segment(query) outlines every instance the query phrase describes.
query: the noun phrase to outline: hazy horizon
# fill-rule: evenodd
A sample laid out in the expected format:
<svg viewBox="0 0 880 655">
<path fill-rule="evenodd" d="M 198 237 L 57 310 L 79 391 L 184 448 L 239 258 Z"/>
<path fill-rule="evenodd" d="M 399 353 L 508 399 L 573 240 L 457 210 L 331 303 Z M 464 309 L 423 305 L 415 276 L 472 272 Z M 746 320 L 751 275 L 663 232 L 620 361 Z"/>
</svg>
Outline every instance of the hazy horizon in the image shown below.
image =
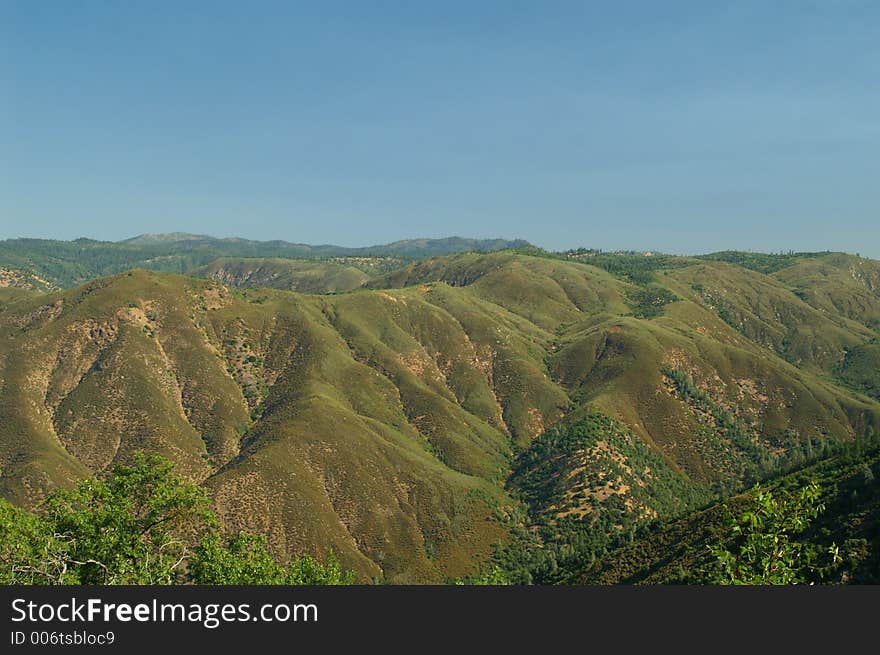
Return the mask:
<svg viewBox="0 0 880 655">
<path fill-rule="evenodd" d="M 424 236 L 410 237 L 406 239 L 396 239 L 386 242 L 364 243 L 308 242 L 280 238 L 254 239 L 242 234 L 219 235 L 178 231 L 163 233 L 142 232 L 118 239 L 101 239 L 83 235 L 69 239 L 56 239 L 49 237 L 11 236 L 0 236 L 0 241 L 20 239 L 36 239 L 65 241 L 69 242 L 84 239 L 110 243 L 120 243 L 140 237 L 155 236 L 165 236 L 177 234 L 194 237 L 225 240 L 240 240 L 260 242 L 269 242 L 276 241 L 313 247 L 328 246 L 336 246 L 348 248 L 367 248 L 383 246 L 399 241 L 427 239 L 429 240 L 460 239 L 514 241 L 523 240 L 550 252 L 561 252 L 583 248 L 598 250 L 606 252 L 647 252 L 677 256 L 696 256 L 729 250 L 737 250 L 743 252 L 775 254 L 784 254 L 788 252 L 839 252 L 874 259 L 869 255 L 859 251 L 836 250 L 825 248 L 803 250 L 781 249 L 776 250 L 747 248 L 740 249 L 726 248 L 715 250 L 671 251 L 654 248 L 609 247 L 605 248 L 589 244 L 578 244 L 559 249 L 549 248 L 515 235 L 498 235 L 483 237 L 475 237 L 464 234 L 452 234 L 428 237 Z"/>
</svg>

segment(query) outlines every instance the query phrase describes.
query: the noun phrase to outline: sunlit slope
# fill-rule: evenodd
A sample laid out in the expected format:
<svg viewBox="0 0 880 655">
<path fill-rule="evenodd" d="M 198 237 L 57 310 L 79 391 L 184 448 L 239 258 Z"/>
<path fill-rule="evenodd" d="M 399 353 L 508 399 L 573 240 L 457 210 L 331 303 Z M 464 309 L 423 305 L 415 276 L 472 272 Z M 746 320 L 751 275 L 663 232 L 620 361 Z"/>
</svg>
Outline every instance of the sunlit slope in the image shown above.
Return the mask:
<svg viewBox="0 0 880 655">
<path fill-rule="evenodd" d="M 499 306 L 546 330 L 554 330 L 565 324 L 580 320 L 586 315 L 607 312 L 629 312 L 624 295 L 626 286 L 606 272 L 594 267 L 551 259 L 524 256 L 510 252 L 503 252 L 485 255 L 469 254 L 424 260 L 368 282 L 367 287 L 380 288 L 408 286 L 437 281 L 456 287 L 468 287 L 473 295 Z"/>
<path fill-rule="evenodd" d="M 845 356 L 832 367 L 832 373 L 845 385 L 880 399 L 880 262 L 841 253 L 832 253 L 820 257 L 805 259 L 774 274 L 777 279 L 790 286 L 795 294 L 826 315 L 846 317 L 873 330 L 874 336 L 866 343 L 848 345 L 844 348 Z"/>
<path fill-rule="evenodd" d="M 765 348 L 793 364 L 815 371 L 830 371 L 843 357 L 845 349 L 876 336 L 866 326 L 841 314 L 824 311 L 807 303 L 785 284 L 775 278 L 729 264 L 709 263 L 677 269 L 669 272 L 663 277 L 682 295 L 701 303 L 748 340 Z"/>
<path fill-rule="evenodd" d="M 47 490 L 128 460 L 137 449 L 160 452 L 173 460 L 181 473 L 209 487 L 227 527 L 265 532 L 278 554 L 335 552 L 365 580 L 379 578 L 392 582 L 437 581 L 474 572 L 511 533 L 498 516 L 518 488 L 507 483 L 521 453 L 551 426 L 600 412 L 619 422 L 607 438 L 620 440 L 613 461 L 638 473 L 629 458 L 651 463 L 669 489 L 735 488 L 826 439 L 850 440 L 880 426 L 880 404 L 835 373 L 848 354 L 871 348 L 875 335 L 865 323 L 809 305 L 781 280 L 726 263 L 682 261 L 639 286 L 587 264 L 503 252 L 436 257 L 370 281 L 365 289 L 322 295 L 261 288 L 235 289 L 216 281 L 134 270 L 51 295 L 7 288 L 0 296 L 0 490 L 5 498 L 33 507 Z M 580 445 L 563 470 L 598 474 L 609 458 L 582 456 Z M 631 506 L 672 512 L 676 504 L 647 497 Z M 603 441 L 600 431 L 611 424 L 597 418 L 590 443 Z M 529 483 L 544 488 L 539 467 Z"/>
<path fill-rule="evenodd" d="M 274 258 L 219 258 L 208 265 L 194 271 L 193 275 L 217 280 L 229 286 L 240 287 L 266 287 L 308 293 L 326 293 L 348 291 L 360 287 L 369 279 L 369 275 L 352 266 L 332 262 L 297 260 Z"/>
<path fill-rule="evenodd" d="M 655 446 L 691 476 L 704 482 L 747 479 L 750 466 L 759 466 L 762 457 L 812 438 L 850 439 L 878 422 L 877 404 L 857 396 L 765 352 L 763 348 L 740 337 L 702 307 L 684 300 L 667 306 L 666 315 L 649 321 L 618 317 L 567 330 L 550 362 L 555 377 L 570 393 L 578 405 L 588 403 L 624 420 L 638 435 Z M 681 387 L 692 385 L 693 391 Z"/>
<path fill-rule="evenodd" d="M 439 572 L 460 574 L 473 568 L 475 554 L 485 558 L 502 531 L 486 521 L 489 510 L 485 500 L 503 495 L 499 487 L 470 472 L 487 477 L 501 475 L 506 447 L 503 436 L 433 389 L 430 371 L 407 375 L 408 369 L 379 366 L 377 361 L 360 360 L 332 324 L 336 311 L 326 300 L 269 293 L 212 313 L 211 325 L 227 348 L 245 348 L 256 361 L 249 374 L 263 379 L 267 390 L 256 408 L 257 419 L 244 437 L 241 455 L 207 482 L 217 497 L 218 509 L 229 525 L 269 533 L 271 544 L 283 552 L 334 549 L 341 557 L 364 573 L 398 582 L 435 579 Z M 433 426 L 445 424 L 452 431 L 436 432 Z M 379 307 L 388 301 L 374 298 Z"/>
<path fill-rule="evenodd" d="M 804 301 L 830 316 L 844 316 L 874 329 L 880 329 L 880 262 L 855 256 L 839 253 L 831 254 L 802 260 L 773 274 L 775 278 L 790 286 Z"/>
<path fill-rule="evenodd" d="M 426 304 L 405 321 L 394 313 L 388 294 L 357 294 L 330 299 L 267 291 L 235 294 L 217 283 L 139 271 L 100 280 L 64 294 L 25 299 L 3 307 L 3 446 L 2 479 L 4 495 L 24 504 L 37 503 L 43 491 L 91 471 L 100 473 L 142 448 L 170 456 L 182 472 L 209 485 L 229 526 L 265 530 L 280 552 L 322 552 L 327 545 L 365 576 L 383 576 L 390 580 L 427 580 L 470 571 L 504 532 L 486 520 L 492 503 L 504 494 L 501 487 L 511 449 L 510 431 L 534 435 L 564 401 L 565 395 L 545 380 L 557 400 L 533 408 L 528 389 L 497 397 L 466 333 L 448 331 L 455 321 L 443 309 Z M 438 380 L 437 364 L 430 365 L 442 345 L 451 387 Z M 540 376 L 538 360 L 524 375 Z M 509 362 L 512 374 L 529 365 Z M 510 429 L 503 408 L 510 408 Z"/>
<path fill-rule="evenodd" d="M 742 479 L 764 457 L 812 438 L 850 439 L 877 422 L 877 404 L 835 385 L 831 372 L 842 362 L 848 349 L 870 344 L 874 334 L 862 324 L 840 316 L 827 316 L 771 277 L 727 263 L 696 261 L 658 272 L 653 283 L 641 286 L 631 285 L 588 265 L 500 253 L 481 257 L 465 255 L 420 262 L 391 275 L 371 281 L 370 286 L 401 284 L 425 285 L 434 279 L 457 285 L 528 320 L 537 328 L 552 331 L 545 359 L 551 378 L 571 396 L 573 413 L 586 402 L 624 420 L 636 433 L 666 454 L 673 463 L 700 480 Z M 699 402 L 679 389 L 669 373 L 685 375 L 706 398 Z M 730 441 L 741 432 L 755 447 L 738 447 Z M 728 430 L 719 429 L 719 418 L 732 424 Z"/>
</svg>

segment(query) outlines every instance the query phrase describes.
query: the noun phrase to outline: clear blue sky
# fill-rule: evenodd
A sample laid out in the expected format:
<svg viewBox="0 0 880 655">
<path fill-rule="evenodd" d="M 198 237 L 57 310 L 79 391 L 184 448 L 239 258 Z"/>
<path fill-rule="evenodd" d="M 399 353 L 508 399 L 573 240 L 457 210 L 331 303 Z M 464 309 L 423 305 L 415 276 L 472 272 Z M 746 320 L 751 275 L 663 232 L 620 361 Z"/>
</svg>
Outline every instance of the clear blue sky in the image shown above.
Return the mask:
<svg viewBox="0 0 880 655">
<path fill-rule="evenodd" d="M 547 248 L 586 247 L 652 249 L 688 253 L 725 249 L 835 249 L 880 257 L 880 3 L 875 0 L 568 2 L 333 2 L 125 2 L 1 0 L 0 5 L 0 236 L 119 239 L 145 232 L 179 231 L 314 243 L 365 245 L 418 236 L 522 237 Z"/>
</svg>

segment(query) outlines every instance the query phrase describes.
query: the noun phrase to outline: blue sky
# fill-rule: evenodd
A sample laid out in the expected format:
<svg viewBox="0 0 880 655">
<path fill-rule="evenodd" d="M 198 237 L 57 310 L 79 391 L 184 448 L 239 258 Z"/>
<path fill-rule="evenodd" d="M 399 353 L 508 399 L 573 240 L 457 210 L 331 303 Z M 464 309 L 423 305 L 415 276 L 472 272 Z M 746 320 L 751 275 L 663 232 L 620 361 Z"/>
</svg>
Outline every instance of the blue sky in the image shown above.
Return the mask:
<svg viewBox="0 0 880 655">
<path fill-rule="evenodd" d="M 40 2 L 0 1 L 0 236 L 119 239 L 145 232 L 179 231 L 303 242 L 365 245 L 421 236 L 521 237 L 550 249 L 577 247 L 655 249 L 689 254 L 731 248 L 771 251 L 833 249 L 880 257 L 880 3 L 872 1 L 608 2 L 264 2 Z"/>
</svg>

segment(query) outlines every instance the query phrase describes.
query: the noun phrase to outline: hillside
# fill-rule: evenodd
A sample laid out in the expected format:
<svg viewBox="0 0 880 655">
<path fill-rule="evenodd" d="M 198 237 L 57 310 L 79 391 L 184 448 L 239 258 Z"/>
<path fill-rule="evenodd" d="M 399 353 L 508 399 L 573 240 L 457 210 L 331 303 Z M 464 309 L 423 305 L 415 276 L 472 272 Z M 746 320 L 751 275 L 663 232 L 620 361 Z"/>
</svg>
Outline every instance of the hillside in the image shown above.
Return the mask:
<svg viewBox="0 0 880 655">
<path fill-rule="evenodd" d="M 765 487 L 781 497 L 792 493 L 810 481 L 818 482 L 821 488 L 820 501 L 826 508 L 801 538 L 824 549 L 833 543 L 839 547 L 842 561 L 833 579 L 816 581 L 873 584 L 880 582 L 880 470 L 880 451 L 875 446 L 864 452 L 838 455 L 794 473 L 772 481 Z M 566 572 L 563 576 L 564 583 L 572 584 L 704 584 L 711 580 L 716 563 L 708 548 L 712 544 L 728 542 L 734 538 L 730 526 L 749 506 L 755 492 L 751 491 L 677 519 L 653 526 L 631 542 L 597 559 L 588 566 Z"/>
<path fill-rule="evenodd" d="M 31 508 L 52 488 L 127 461 L 140 449 L 170 457 L 179 472 L 207 487 L 226 526 L 265 533 L 279 555 L 333 551 L 364 580 L 434 582 L 474 573 L 500 553 L 537 581 L 554 581 L 550 559 L 523 563 L 537 552 L 553 553 L 553 562 L 590 560 L 656 520 L 674 518 L 808 460 L 828 444 L 852 443 L 880 431 L 880 409 L 870 359 L 879 336 L 870 320 L 876 288 L 854 286 L 848 311 L 833 311 L 821 300 L 849 274 L 790 276 L 790 268 L 814 261 L 831 272 L 851 263 L 825 254 L 765 274 L 724 261 L 640 256 L 540 257 L 507 251 L 434 257 L 368 273 L 342 262 L 321 262 L 321 270 L 287 263 L 225 260 L 200 272 L 219 281 L 138 269 L 100 278 L 64 291 L 0 289 L 0 496 Z"/>
<path fill-rule="evenodd" d="M 0 241 L 0 286 L 23 286 L 45 290 L 71 287 L 101 276 L 111 275 L 136 268 L 188 274 L 222 257 L 243 258 L 267 258 L 305 260 L 349 259 L 349 264 L 368 272 L 377 269 L 376 262 L 364 261 L 379 258 L 395 262 L 402 258 L 418 258 L 470 251 L 487 252 L 528 245 L 526 241 L 494 239 L 483 240 L 454 237 L 439 239 L 418 239 L 399 241 L 389 244 L 358 248 L 351 248 L 329 245 L 314 246 L 283 241 L 256 241 L 238 238 L 220 238 L 182 233 L 140 235 L 117 243 L 82 238 L 71 241 L 32 239 L 11 239 Z M 387 262 L 379 262 L 378 270 L 385 271 Z"/>
<path fill-rule="evenodd" d="M 351 290 L 361 287 L 371 276 L 355 266 L 334 262 L 257 258 L 228 258 L 224 257 L 192 272 L 194 276 L 217 280 L 229 286 L 254 288 L 261 287 L 294 291 L 302 293 L 332 293 Z"/>
</svg>

